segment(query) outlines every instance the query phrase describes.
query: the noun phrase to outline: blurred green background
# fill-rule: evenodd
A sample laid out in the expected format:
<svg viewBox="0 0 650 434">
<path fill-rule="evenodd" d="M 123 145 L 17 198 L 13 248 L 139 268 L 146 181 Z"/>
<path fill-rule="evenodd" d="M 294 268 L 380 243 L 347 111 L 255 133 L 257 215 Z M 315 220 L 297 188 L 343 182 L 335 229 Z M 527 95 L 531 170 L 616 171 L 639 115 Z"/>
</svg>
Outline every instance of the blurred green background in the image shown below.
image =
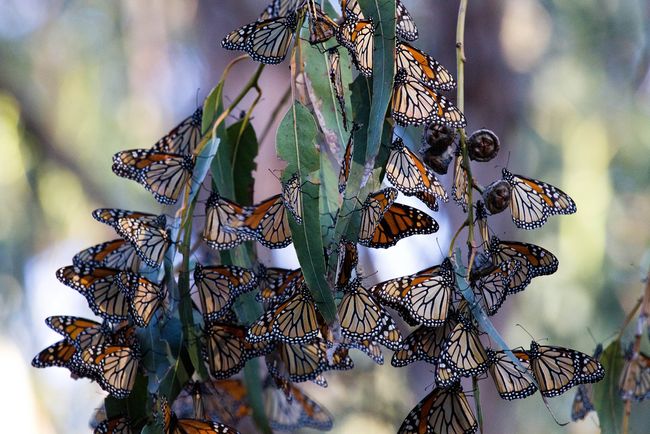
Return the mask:
<svg viewBox="0 0 650 434">
<path fill-rule="evenodd" d="M 43 324 L 44 317 L 56 314 L 90 315 L 82 297 L 55 281 L 54 270 L 69 263 L 74 252 L 114 236 L 89 216 L 92 209 L 105 206 L 160 211 L 148 194 L 134 183 L 115 178 L 110 169 L 111 154 L 123 149 L 147 147 L 198 106 L 235 53 L 223 51 L 218 43 L 225 33 L 256 18 L 267 0 L 226 1 L 190 0 L 147 1 L 7 0 L 0 3 L 0 185 L 5 206 L 0 207 L 0 385 L 0 413 L 4 432 L 41 433 L 84 433 L 92 410 L 103 400 L 100 389 L 86 380 L 72 381 L 64 369 L 35 370 L 28 364 L 34 354 L 57 339 Z M 536 279 L 525 292 L 509 300 L 496 321 L 511 346 L 528 346 L 530 337 L 515 324 L 521 323 L 536 338 L 591 353 L 597 342 L 606 342 L 618 331 L 625 315 L 641 294 L 641 279 L 650 263 L 650 3 L 645 0 L 484 0 L 470 1 L 467 20 L 466 113 L 470 129 L 491 128 L 503 140 L 500 158 L 478 168 L 479 180 L 485 185 L 500 176 L 500 167 L 548 181 L 569 193 L 578 204 L 578 214 L 553 219 L 536 233 L 516 232 L 507 215 L 494 218 L 494 230 L 503 238 L 532 240 L 556 253 L 561 265 L 556 275 Z M 427 364 L 400 369 L 391 368 L 387 351 L 387 364 L 377 368 L 359 354 L 354 372 L 328 374 L 329 389 L 306 388 L 336 415 L 335 433 L 391 433 L 425 392 L 433 377 Z M 556 426 L 538 396 L 512 403 L 499 400 L 486 380 L 481 393 L 487 433 L 598 433 L 596 417 L 564 427 Z M 454 71 L 456 1 L 404 0 L 421 29 L 417 44 Z M 287 63 L 265 69 L 262 81 L 264 99 L 253 120 L 259 135 L 289 82 Z M 264 142 L 258 161 L 256 198 L 263 198 L 280 188 L 268 169 L 277 168 L 271 133 Z M 385 268 L 380 256 L 366 260 L 376 279 L 401 275 L 417 269 Z M 634 432 L 644 433 L 650 425 L 650 405 L 633 405 Z M 551 407 L 559 421 L 567 421 L 573 392 L 551 400 Z M 256 65 L 240 65 L 227 87 L 233 96 Z M 454 206 L 444 207 L 440 219 L 450 232 L 458 211 L 443 215 Z M 432 236 L 416 256 L 439 252 Z M 448 236 L 440 232 L 443 251 Z"/>
</svg>

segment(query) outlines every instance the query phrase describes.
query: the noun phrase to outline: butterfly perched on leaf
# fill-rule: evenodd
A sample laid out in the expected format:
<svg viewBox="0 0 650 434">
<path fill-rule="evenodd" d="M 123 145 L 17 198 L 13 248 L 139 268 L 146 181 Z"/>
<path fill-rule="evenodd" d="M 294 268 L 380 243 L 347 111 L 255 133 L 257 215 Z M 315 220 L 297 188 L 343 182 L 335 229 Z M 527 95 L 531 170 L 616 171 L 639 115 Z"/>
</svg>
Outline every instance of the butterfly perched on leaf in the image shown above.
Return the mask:
<svg viewBox="0 0 650 434">
<path fill-rule="evenodd" d="M 338 189 L 341 194 L 345 191 L 349 177 L 351 167 L 353 152 L 353 134 L 358 128 L 358 124 L 353 124 L 352 130 L 345 148 L 341 165 L 338 178 Z"/>
<path fill-rule="evenodd" d="M 337 29 L 336 36 L 337 41 L 348 50 L 355 66 L 363 76 L 370 77 L 372 74 L 374 42 L 374 24 L 372 19 L 365 19 L 356 0 L 342 1 L 342 21 Z"/>
<path fill-rule="evenodd" d="M 471 434 L 477 432 L 478 424 L 459 382 L 455 382 L 448 388 L 435 388 L 412 409 L 398 430 L 398 434 L 429 434 L 440 433 Z"/>
<path fill-rule="evenodd" d="M 361 220 L 358 243 L 367 247 L 378 248 L 387 248 L 393 246 L 401 239 L 418 234 L 430 234 L 436 232 L 439 228 L 438 224 L 432 217 L 417 209 L 406 205 L 394 203 L 398 191 L 393 188 L 387 188 L 369 195 L 361 208 Z"/>
<path fill-rule="evenodd" d="M 525 229 L 535 229 L 544 225 L 550 215 L 566 214 L 574 214 L 577 209 L 574 201 L 565 193 L 553 185 L 534 179 L 511 173 L 505 167 L 502 171 L 502 177 L 511 187 L 510 209 L 513 221 L 517 227 Z"/>
<path fill-rule="evenodd" d="M 496 351 L 491 349 L 487 349 L 488 361 L 488 370 L 494 382 L 497 391 L 500 397 L 506 400 L 523 399 L 533 394 L 537 391 L 537 387 L 532 380 L 532 374 L 530 371 L 530 362 L 527 352 L 520 350 L 513 350 L 512 352 L 524 369 L 524 371 L 503 351 Z"/>
<path fill-rule="evenodd" d="M 385 305 L 393 308 L 411 324 L 422 324 L 428 327 L 438 327 L 445 323 L 454 291 L 455 279 L 453 268 L 450 261 L 446 259 L 441 265 L 425 269 L 414 274 L 393 279 L 383 282 L 372 287 L 370 291 Z"/>
<path fill-rule="evenodd" d="M 204 317 L 208 320 L 216 320 L 224 315 L 225 311 L 230 309 L 235 299 L 241 295 L 254 289 L 257 285 L 257 276 L 250 270 L 236 266 L 203 266 L 197 263 L 194 272 L 194 283 L 198 290 L 201 307 Z"/>
<path fill-rule="evenodd" d="M 409 77 L 418 81 L 432 89 L 445 90 L 450 90 L 455 88 L 456 84 L 454 79 L 450 72 L 442 65 L 432 57 L 405 42 L 397 42 L 395 50 L 395 70 L 404 69 Z"/>
<path fill-rule="evenodd" d="M 396 0 L 396 35 L 400 38 L 407 41 L 414 41 L 418 39 L 418 30 L 413 19 L 408 11 L 403 4 L 401 0 Z"/>
<path fill-rule="evenodd" d="M 274 18 L 285 16 L 291 12 L 295 11 L 298 4 L 298 0 L 272 0 L 272 2 L 267 6 L 258 19 L 258 21 L 262 21 Z"/>
<path fill-rule="evenodd" d="M 351 282 L 353 273 L 354 271 L 356 274 L 356 268 L 359 261 L 358 252 L 356 244 L 346 239 L 342 239 L 339 244 L 338 249 L 337 264 L 336 281 L 335 285 L 337 289 L 344 289 Z"/>
<path fill-rule="evenodd" d="M 288 389 L 286 393 L 281 389 L 277 388 L 271 381 L 266 381 L 263 391 L 264 408 L 272 429 L 280 431 L 287 431 L 292 432 L 304 428 L 312 428 L 317 430 L 326 431 L 331 429 L 333 425 L 333 417 L 326 408 L 316 402 L 302 391 L 301 389 L 289 382 L 287 386 Z M 289 398 L 285 395 L 288 394 Z"/>
<path fill-rule="evenodd" d="M 401 192 L 408 196 L 414 196 L 423 201 L 428 207 L 434 211 L 438 211 L 438 205 L 435 198 L 445 201 L 449 200 L 443 187 L 434 174 L 415 154 L 406 147 L 401 138 L 396 138 L 391 146 L 391 151 L 386 166 L 386 175 L 389 181 Z"/>
<path fill-rule="evenodd" d="M 551 397 L 559 395 L 580 384 L 594 383 L 604 379 L 605 370 L 599 361 L 585 354 L 575 350 L 556 346 L 543 346 L 532 340 L 528 354 L 531 370 L 539 386 L 541 394 L 545 397 Z"/>
<path fill-rule="evenodd" d="M 166 217 L 163 215 L 156 215 L 134 211 L 130 211 L 118 209 L 105 208 L 95 210 L 92 214 L 95 219 L 111 226 L 115 229 L 118 234 L 131 244 L 140 258 L 149 266 L 155 268 L 160 267 L 166 252 L 171 243 L 166 227 Z"/>
<path fill-rule="evenodd" d="M 396 71 L 391 102 L 391 114 L 394 120 L 401 126 L 418 125 L 433 123 L 443 124 L 455 128 L 463 128 L 466 124 L 465 117 L 462 112 L 443 96 L 416 77 L 411 77 L 406 69 L 400 68 Z"/>
<path fill-rule="evenodd" d="M 323 43 L 335 36 L 338 30 L 339 25 L 321 9 L 321 6 L 314 3 L 311 3 L 306 6 L 309 22 L 309 42 L 313 45 Z"/>
<path fill-rule="evenodd" d="M 335 96 L 339 105 L 344 129 L 347 130 L 347 117 L 344 94 L 344 90 L 341 73 L 340 54 L 337 48 L 332 48 L 327 51 L 327 56 L 329 67 L 329 74 L 330 82 L 334 91 Z"/>
<path fill-rule="evenodd" d="M 267 19 L 248 24 L 229 33 L 221 42 L 222 47 L 228 50 L 246 51 L 252 59 L 263 64 L 276 64 L 283 61 L 293 40 L 296 29 L 298 19 L 295 11 L 288 11 L 286 15 Z"/>
<path fill-rule="evenodd" d="M 295 173 L 282 185 L 282 199 L 284 204 L 298 224 L 302 224 L 303 219 L 302 214 L 302 192 L 299 174 Z"/>
</svg>

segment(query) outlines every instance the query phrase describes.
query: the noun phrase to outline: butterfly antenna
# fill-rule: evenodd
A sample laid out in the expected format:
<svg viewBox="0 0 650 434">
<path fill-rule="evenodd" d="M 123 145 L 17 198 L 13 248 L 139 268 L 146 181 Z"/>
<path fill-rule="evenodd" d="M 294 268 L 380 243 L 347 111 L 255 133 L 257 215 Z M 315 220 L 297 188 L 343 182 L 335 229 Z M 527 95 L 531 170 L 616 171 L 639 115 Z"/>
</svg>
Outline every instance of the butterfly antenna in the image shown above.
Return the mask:
<svg viewBox="0 0 650 434">
<path fill-rule="evenodd" d="M 525 333 L 529 335 L 529 337 L 533 340 L 531 341 L 536 341 L 536 340 L 533 336 L 533 335 L 529 333 L 525 327 L 519 323 L 517 323 L 516 326 L 520 327 Z"/>
</svg>

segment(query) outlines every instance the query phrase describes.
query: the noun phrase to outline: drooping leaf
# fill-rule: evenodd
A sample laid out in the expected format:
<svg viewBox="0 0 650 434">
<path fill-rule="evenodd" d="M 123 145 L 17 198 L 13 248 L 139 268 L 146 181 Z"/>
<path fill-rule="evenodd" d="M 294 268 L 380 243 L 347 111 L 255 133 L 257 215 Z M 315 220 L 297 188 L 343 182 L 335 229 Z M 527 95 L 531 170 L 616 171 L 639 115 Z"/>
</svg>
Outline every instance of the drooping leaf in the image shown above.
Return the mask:
<svg viewBox="0 0 650 434">
<path fill-rule="evenodd" d="M 602 354 L 600 360 L 606 372 L 604 380 L 593 385 L 593 403 L 598 415 L 601 431 L 604 434 L 617 434 L 621 432 L 623 413 L 623 402 L 620 397 L 619 392 L 619 381 L 621 373 L 623 369 L 624 359 L 621 349 L 621 344 L 618 339 L 609 344 Z"/>
<path fill-rule="evenodd" d="M 227 132 L 229 139 L 232 144 L 232 154 L 231 158 L 232 164 L 232 178 L 234 181 L 234 198 L 236 202 L 245 205 L 252 205 L 253 201 L 253 189 L 254 179 L 252 174 L 256 167 L 255 159 L 257 155 L 259 146 L 255 131 L 251 123 L 243 120 L 228 127 Z"/>
<path fill-rule="evenodd" d="M 339 207 L 338 174 L 335 170 L 329 158 L 325 153 L 321 153 L 319 212 L 321 224 L 321 233 L 323 237 L 323 243 L 326 248 L 332 246 L 333 242 L 335 225 L 335 217 Z"/>
<path fill-rule="evenodd" d="M 283 181 L 287 181 L 294 174 L 298 175 L 301 187 L 302 216 L 303 220 L 300 225 L 292 216 L 288 217 L 295 249 L 306 283 L 310 290 L 317 306 L 327 323 L 334 321 L 336 310 L 331 290 L 326 279 L 327 272 L 325 263 L 323 239 L 321 231 L 319 196 L 320 172 L 320 154 L 316 148 L 316 125 L 313 117 L 304 106 L 296 102 L 288 111 L 281 123 L 276 138 L 276 146 L 278 155 L 288 163 L 283 175 Z"/>
<path fill-rule="evenodd" d="M 367 17 L 371 17 L 376 25 L 374 44 L 372 88 L 372 100 L 369 117 L 366 156 L 366 161 L 374 161 L 380 146 L 385 118 L 388 109 L 392 93 L 394 73 L 395 38 L 395 22 L 396 4 L 395 0 L 359 0 L 359 4 Z"/>
</svg>

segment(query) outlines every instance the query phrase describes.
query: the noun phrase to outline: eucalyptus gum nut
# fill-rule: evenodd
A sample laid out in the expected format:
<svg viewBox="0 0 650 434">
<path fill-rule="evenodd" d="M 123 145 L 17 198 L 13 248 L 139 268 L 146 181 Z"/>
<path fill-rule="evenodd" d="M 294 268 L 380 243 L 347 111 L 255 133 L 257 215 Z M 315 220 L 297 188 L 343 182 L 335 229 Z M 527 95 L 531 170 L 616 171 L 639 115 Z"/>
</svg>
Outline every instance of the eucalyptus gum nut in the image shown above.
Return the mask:
<svg viewBox="0 0 650 434">
<path fill-rule="evenodd" d="M 487 129 L 481 129 L 474 132 L 467 140 L 468 153 L 471 160 L 481 162 L 486 162 L 491 160 L 496 157 L 500 148 L 500 142 L 495 133 Z"/>
<path fill-rule="evenodd" d="M 506 209 L 509 205 L 511 197 L 511 187 L 509 183 L 503 180 L 499 180 L 492 183 L 486 187 L 483 193 L 483 200 L 487 209 L 490 214 L 494 214 L 499 213 Z"/>
<path fill-rule="evenodd" d="M 422 138 L 422 144 L 430 149 L 433 155 L 441 155 L 445 153 L 453 143 L 455 138 L 456 133 L 455 130 L 445 125 L 435 124 L 429 124 L 424 130 Z"/>
<path fill-rule="evenodd" d="M 424 151 L 423 162 L 435 172 L 442 175 L 446 174 L 448 170 L 450 164 L 453 159 L 453 153 L 450 146 L 444 153 L 440 155 L 436 154 L 433 148 L 429 148 Z"/>
</svg>

